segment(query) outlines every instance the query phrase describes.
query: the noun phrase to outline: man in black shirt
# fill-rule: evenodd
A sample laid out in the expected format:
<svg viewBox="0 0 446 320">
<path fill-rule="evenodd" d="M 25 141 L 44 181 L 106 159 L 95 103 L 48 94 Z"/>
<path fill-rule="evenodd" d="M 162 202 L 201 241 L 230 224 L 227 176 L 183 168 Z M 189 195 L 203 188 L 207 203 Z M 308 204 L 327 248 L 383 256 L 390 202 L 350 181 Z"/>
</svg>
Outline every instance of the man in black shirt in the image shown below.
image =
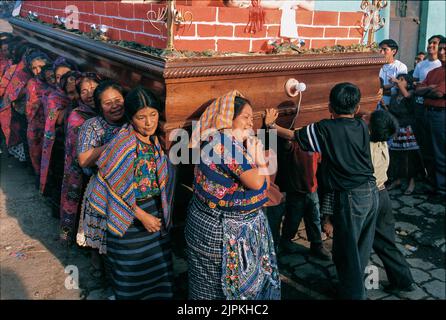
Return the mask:
<svg viewBox="0 0 446 320">
<path fill-rule="evenodd" d="M 361 95 L 358 87 L 350 83 L 339 83 L 332 88 L 330 95 L 329 110 L 332 115 L 332 119 L 323 120 L 294 131 L 283 128 L 275 124 L 278 114 L 277 110 L 271 109 L 266 111 L 265 123 L 271 129 L 276 129 L 279 136 L 283 138 L 296 141 L 303 150 L 321 153 L 322 159 L 320 168 L 322 181 L 318 183 L 325 192 L 335 192 L 334 205 L 333 225 L 334 229 L 333 248 L 333 260 L 335 264 L 340 282 L 339 297 L 343 299 L 366 299 L 366 295 L 364 283 L 364 273 L 369 259 L 374 238 L 375 227 L 378 205 L 378 192 L 373 174 L 374 170 L 371 160 L 369 134 L 367 126 L 363 120 L 353 117 L 358 112 Z"/>
</svg>

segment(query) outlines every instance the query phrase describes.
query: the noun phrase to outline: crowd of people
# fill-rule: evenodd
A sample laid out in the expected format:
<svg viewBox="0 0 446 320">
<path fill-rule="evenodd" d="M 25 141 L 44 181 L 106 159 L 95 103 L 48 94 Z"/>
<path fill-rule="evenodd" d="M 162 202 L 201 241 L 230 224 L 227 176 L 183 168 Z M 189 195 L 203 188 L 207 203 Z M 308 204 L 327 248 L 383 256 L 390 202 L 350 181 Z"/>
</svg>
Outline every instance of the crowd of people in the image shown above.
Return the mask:
<svg viewBox="0 0 446 320">
<path fill-rule="evenodd" d="M 390 39 L 380 42 L 380 49 L 387 61 L 380 71 L 383 98 L 372 114 L 360 113 L 361 92 L 353 83 L 339 83 L 331 89 L 328 107 L 332 117 L 302 128 L 289 130 L 276 125 L 277 109 L 266 109 L 264 121 L 266 131 L 276 130 L 279 137 L 278 150 L 265 150 L 261 142 L 252 136 L 253 120 L 252 103 L 236 89 L 212 101 L 199 119 L 197 148 L 203 151 L 194 172 L 193 195 L 188 207 L 184 234 L 187 248 L 189 299 L 265 300 L 282 298 L 277 255 L 295 252 L 294 238 L 303 217 L 312 255 L 320 259 L 334 260 L 339 280 L 338 297 L 344 299 L 365 299 L 364 274 L 373 248 L 383 262 L 389 281 L 388 292 L 414 291 L 415 284 L 406 261 L 395 245 L 395 229 L 391 203 L 387 190 L 398 187 L 407 177 L 406 194 L 413 193 L 417 179 L 425 178 L 437 193 L 445 195 L 445 66 L 445 37 L 434 36 L 430 40 L 425 60 L 419 61 L 411 76 L 404 64 L 395 59 L 398 49 L 396 42 Z M 1 34 L 0 122 L 3 142 L 9 153 L 32 171 L 36 178 L 36 186 L 51 204 L 54 216 L 60 218 L 60 239 L 62 244 L 86 247 L 91 250 L 93 267 L 100 274 L 104 273 L 116 299 L 168 299 L 173 297 L 173 266 L 170 235 L 174 213 L 173 203 L 176 170 L 159 138 L 159 121 L 164 109 L 162 102 L 150 89 L 139 87 L 126 91 L 116 82 L 88 72 L 81 72 L 76 65 L 63 57 L 53 57 L 39 48 L 9 34 Z M 277 175 L 266 170 L 272 158 L 278 158 L 279 168 Z M 333 237 L 332 252 L 322 244 L 325 236 Z"/>
</svg>

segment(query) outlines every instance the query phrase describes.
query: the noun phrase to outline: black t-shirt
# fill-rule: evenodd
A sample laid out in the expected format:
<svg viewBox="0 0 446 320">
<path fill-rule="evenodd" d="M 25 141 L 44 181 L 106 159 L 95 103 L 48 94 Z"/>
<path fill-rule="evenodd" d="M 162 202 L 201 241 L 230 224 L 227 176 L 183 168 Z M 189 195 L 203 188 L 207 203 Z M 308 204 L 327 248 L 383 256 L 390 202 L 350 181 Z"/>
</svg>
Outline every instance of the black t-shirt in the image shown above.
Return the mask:
<svg viewBox="0 0 446 320">
<path fill-rule="evenodd" d="M 375 181 L 373 167 L 371 159 L 369 135 L 368 129 L 363 120 L 354 118 L 336 118 L 338 119 L 324 120 L 311 124 L 301 129 L 294 132 L 295 138 L 303 150 L 317 152 L 321 153 L 322 159 L 320 167 L 322 181 L 318 181 L 321 188 L 325 191 L 334 191 L 332 190 L 344 191 L 353 189 L 369 181 Z"/>
</svg>

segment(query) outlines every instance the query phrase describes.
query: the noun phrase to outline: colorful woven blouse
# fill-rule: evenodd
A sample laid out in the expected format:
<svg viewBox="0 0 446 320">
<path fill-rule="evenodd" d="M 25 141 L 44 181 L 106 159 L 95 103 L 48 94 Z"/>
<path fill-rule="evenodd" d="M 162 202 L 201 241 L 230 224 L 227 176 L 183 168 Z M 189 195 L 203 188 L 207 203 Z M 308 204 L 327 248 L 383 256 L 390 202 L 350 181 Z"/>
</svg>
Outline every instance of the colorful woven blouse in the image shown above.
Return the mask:
<svg viewBox="0 0 446 320">
<path fill-rule="evenodd" d="M 219 132 L 208 141 L 203 143 L 201 149 L 201 160 L 195 169 L 194 192 L 195 196 L 212 209 L 216 208 L 226 211 L 237 211 L 243 213 L 248 213 L 258 209 L 264 205 L 267 201 L 267 185 L 266 181 L 260 190 L 254 190 L 246 189 L 242 184 L 239 177 L 243 173 L 256 167 L 251 158 L 242 144 L 233 138 Z"/>
<path fill-rule="evenodd" d="M 158 182 L 156 170 L 157 170 L 156 163 L 155 152 L 155 148 L 153 144 L 147 144 L 143 142 L 136 138 L 137 144 L 137 156 L 134 162 L 134 187 L 135 197 L 137 201 L 144 200 L 148 198 L 160 195 L 159 183 Z"/>
<path fill-rule="evenodd" d="M 122 125 L 112 124 L 108 123 L 102 116 L 96 116 L 98 117 L 91 118 L 85 121 L 81 128 L 80 127 L 77 143 L 77 153 L 78 155 L 91 149 L 99 147 L 111 141 L 116 135 L 119 131 Z M 83 168 L 84 173 L 88 176 L 90 176 L 95 173 L 96 168 Z"/>
</svg>

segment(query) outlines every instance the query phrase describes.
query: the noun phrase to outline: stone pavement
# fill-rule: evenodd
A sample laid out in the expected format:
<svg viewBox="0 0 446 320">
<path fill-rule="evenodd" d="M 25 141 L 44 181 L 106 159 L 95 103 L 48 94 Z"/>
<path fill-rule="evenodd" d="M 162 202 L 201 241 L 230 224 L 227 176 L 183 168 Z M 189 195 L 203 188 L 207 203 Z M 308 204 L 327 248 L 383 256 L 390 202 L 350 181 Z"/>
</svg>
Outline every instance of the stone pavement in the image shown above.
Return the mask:
<svg viewBox="0 0 446 320">
<path fill-rule="evenodd" d="M 403 195 L 401 190 L 392 190 L 390 193 L 396 220 L 396 239 L 397 245 L 406 258 L 410 266 L 415 281 L 419 288 L 407 296 L 408 299 L 418 300 L 425 299 L 445 299 L 445 253 L 446 249 L 445 238 L 445 209 L 444 202 L 440 203 L 422 194 L 415 193 L 410 196 Z M 333 262 L 320 260 L 309 255 L 309 248 L 310 244 L 307 240 L 303 224 L 302 223 L 294 241 L 297 253 L 289 254 L 279 254 L 280 270 L 283 275 L 307 289 L 306 293 L 315 299 L 333 299 L 336 282 L 336 270 Z M 391 300 L 399 298 L 383 291 L 381 285 L 378 289 L 368 290 L 368 298 L 372 300 Z M 370 264 L 378 267 L 380 284 L 388 282 L 382 263 L 376 254 L 372 253 Z M 327 238 L 325 245 L 331 249 L 332 240 Z M 421 190 L 420 185 L 415 191 Z"/>
<path fill-rule="evenodd" d="M 58 219 L 51 216 L 51 210 L 34 186 L 34 179 L 28 170 L 3 152 L 0 156 L 0 268 L 1 289 L 0 299 L 105 299 L 110 296 L 110 292 L 104 288 L 104 283 L 93 277 L 90 271 L 89 251 L 75 247 L 63 248 L 58 242 Z M 410 299 L 445 299 L 445 205 L 436 203 L 423 194 L 403 196 L 401 191 L 391 191 L 397 223 L 397 243 L 412 268 L 412 273 L 420 289 L 410 295 Z M 334 299 L 334 286 L 336 282 L 336 271 L 334 265 L 330 262 L 318 260 L 308 254 L 309 243 L 306 239 L 305 228 L 301 225 L 294 241 L 299 252 L 292 254 L 279 254 L 279 265 L 282 282 L 282 298 L 288 300 L 317 299 L 315 300 Z M 184 222 L 177 218 L 177 224 L 173 231 L 173 249 L 174 255 L 175 299 L 187 299 L 187 268 L 184 237 Z M 67 290 L 65 286 L 66 277 L 65 266 L 74 265 L 79 269 L 79 289 Z M 368 291 L 370 299 L 375 300 L 399 299 L 378 289 Z M 380 280 L 385 281 L 386 275 L 378 258 L 374 253 L 371 258 L 371 264 L 378 266 Z M 332 239 L 326 239 L 325 245 L 330 248 Z"/>
</svg>

